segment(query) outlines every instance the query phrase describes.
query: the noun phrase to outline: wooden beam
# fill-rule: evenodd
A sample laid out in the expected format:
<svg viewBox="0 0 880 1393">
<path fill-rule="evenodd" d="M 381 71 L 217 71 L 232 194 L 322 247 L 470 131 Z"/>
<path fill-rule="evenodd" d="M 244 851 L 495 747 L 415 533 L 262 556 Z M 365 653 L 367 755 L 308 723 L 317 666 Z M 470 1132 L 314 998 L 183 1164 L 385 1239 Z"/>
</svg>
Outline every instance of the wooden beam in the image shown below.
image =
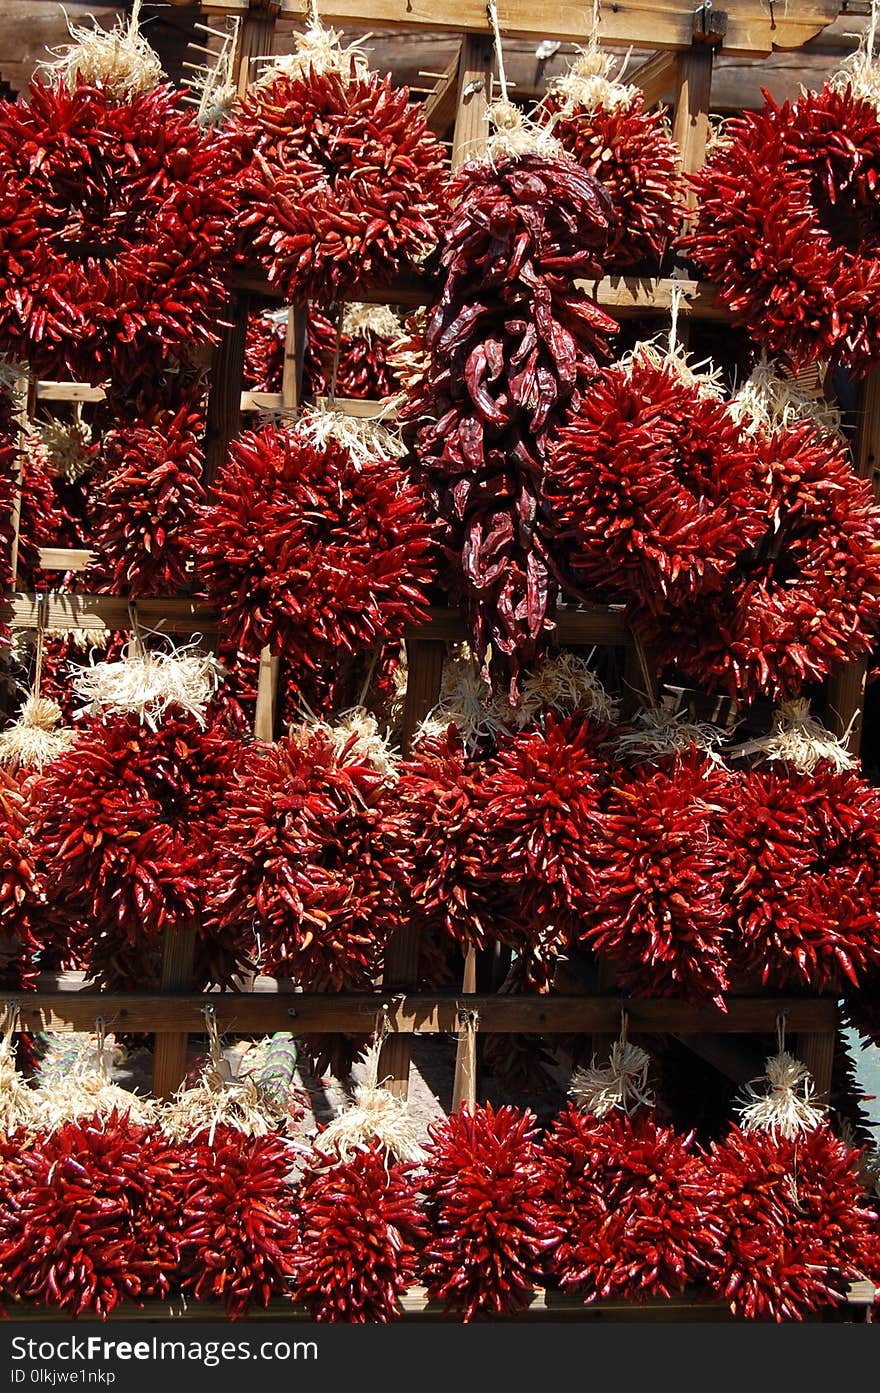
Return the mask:
<svg viewBox="0 0 880 1393">
<path fill-rule="evenodd" d="M 429 94 L 423 105 L 423 116 L 428 126 L 434 134 L 441 138 L 446 136 L 454 126 L 456 116 L 458 95 L 458 76 L 460 61 L 460 48 L 447 66 L 442 77 L 438 79 L 434 91 Z"/>
<path fill-rule="evenodd" d="M 234 294 L 230 320 L 213 352 L 204 441 L 204 482 L 209 489 L 218 470 L 226 460 L 230 441 L 239 433 L 241 422 L 241 384 L 244 370 L 247 324 L 250 307 L 250 295 L 240 290 Z"/>
<path fill-rule="evenodd" d="M 770 54 L 773 48 L 800 48 L 838 16 L 839 0 L 800 0 L 796 3 L 769 5 L 763 0 L 724 0 L 723 10 L 729 15 L 724 51 L 733 54 Z M 449 0 L 440 8 L 430 0 L 322 0 L 320 11 L 324 22 L 353 28 L 450 31 L 485 34 L 488 28 L 485 5 L 481 0 Z M 696 0 L 616 0 L 603 7 L 598 35 L 605 44 L 654 49 L 686 49 L 691 45 Z M 551 11 L 527 0 L 500 0 L 498 8 L 502 35 L 540 39 L 551 37 L 583 43 L 587 27 L 586 8 L 575 0 L 558 0 Z M 202 0 L 205 12 L 228 15 L 245 13 L 244 0 Z M 304 20 L 304 0 L 282 0 L 281 13 Z"/>
<path fill-rule="evenodd" d="M 45 570 L 51 570 L 70 571 L 80 573 L 85 571 L 92 562 L 95 554 L 90 550 L 54 547 L 40 547 L 38 550 L 40 567 Z"/>
<path fill-rule="evenodd" d="M 630 1034 L 649 1033 L 738 1035 L 775 1032 L 778 1015 L 785 1010 L 787 1031 L 798 1034 L 833 1034 L 837 1018 L 837 1000 L 829 997 L 728 997 L 726 1013 L 709 1003 L 694 1004 L 668 999 L 631 1000 L 614 995 L 588 996 L 445 995 L 399 992 L 385 988 L 375 993 L 304 994 L 270 978 L 256 978 L 251 991 L 195 994 L 97 992 L 83 984 L 82 974 L 67 973 L 67 990 L 45 990 L 47 974 L 42 975 L 36 992 L 5 992 L 4 998 L 19 1004 L 21 1030 L 80 1031 L 93 1028 L 96 1010 L 103 1015 L 108 1030 L 169 1034 L 201 1030 L 203 1008 L 213 1005 L 221 1033 L 263 1034 L 292 1029 L 303 1034 L 371 1032 L 378 1012 L 386 1008 L 389 1028 L 397 1034 L 457 1034 L 461 1007 L 479 1011 L 480 1029 L 491 1033 L 588 1034 L 595 1032 L 617 1036 L 622 1008 L 628 1012 Z"/>
<path fill-rule="evenodd" d="M 45 620 L 46 628 L 69 632 L 76 629 L 99 632 L 128 629 L 130 623 L 128 598 L 84 593 L 63 593 L 53 592 L 48 595 Z M 216 631 L 217 623 L 214 609 L 190 599 L 156 599 L 144 598 L 138 600 L 138 616 L 144 628 L 164 630 L 185 635 L 208 634 Z M 18 593 L 0 596 L 0 621 L 15 629 L 37 629 L 40 600 L 34 595 Z"/>
<path fill-rule="evenodd" d="M 639 87 L 644 94 L 645 106 L 650 107 L 661 101 L 667 92 L 671 92 L 675 89 L 677 64 L 675 52 L 666 50 L 658 52 L 641 64 L 627 79 L 630 84 Z"/>
<path fill-rule="evenodd" d="M 487 114 L 491 96 L 494 53 L 492 40 L 488 36 L 466 35 L 462 42 L 458 65 L 456 95 L 456 110 L 451 157 L 452 169 L 456 170 L 467 160 L 479 157 L 485 149 L 489 134 Z"/>
<path fill-rule="evenodd" d="M 179 1022 L 177 1033 L 166 1031 L 157 1036 L 154 1048 L 152 1085 L 154 1096 L 168 1101 L 185 1080 L 189 1038 L 186 1020 Z M 163 992 L 190 992 L 193 982 L 196 930 L 193 925 L 165 931 L 164 935 L 161 983 Z M 197 1029 L 194 1019 L 189 1029 Z M 100 995 L 91 1000 L 104 1001 Z"/>
</svg>

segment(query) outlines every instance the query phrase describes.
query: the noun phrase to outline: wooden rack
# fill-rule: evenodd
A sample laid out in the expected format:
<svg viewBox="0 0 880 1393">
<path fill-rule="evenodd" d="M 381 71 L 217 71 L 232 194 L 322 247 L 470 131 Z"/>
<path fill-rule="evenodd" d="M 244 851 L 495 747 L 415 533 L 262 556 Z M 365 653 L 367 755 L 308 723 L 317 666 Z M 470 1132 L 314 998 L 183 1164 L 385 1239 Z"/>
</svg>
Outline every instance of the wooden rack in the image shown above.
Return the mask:
<svg viewBox="0 0 880 1393">
<path fill-rule="evenodd" d="M 473 953 L 466 959 L 461 991 L 433 996 L 415 991 L 420 929 L 414 922 L 398 931 L 387 947 L 383 985 L 374 994 L 307 995 L 263 977 L 242 993 L 191 993 L 194 930 L 168 934 L 160 992 L 96 993 L 76 973 L 41 979 L 37 992 L 10 994 L 20 1005 L 22 1029 L 89 1030 L 100 1012 L 108 1029 L 155 1033 L 154 1092 L 167 1098 L 184 1078 L 188 1033 L 200 1031 L 204 1004 L 213 1004 L 221 1031 L 262 1034 L 274 1030 L 369 1033 L 383 1012 L 389 1029 L 380 1067 L 394 1093 L 406 1095 L 413 1034 L 462 1034 L 462 1012 L 477 1009 L 481 1031 L 615 1034 L 625 1005 L 633 1032 L 669 1033 L 685 1039 L 729 1037 L 725 1067 L 739 1082 L 751 1076 L 751 1055 L 737 1055 L 735 1037 L 772 1032 L 782 1011 L 821 1096 L 829 1094 L 837 1017 L 837 1001 L 831 996 L 740 995 L 729 998 L 726 1012 L 673 1000 L 623 1000 L 614 990 L 602 995 L 528 997 L 476 994 Z M 837 0 L 804 0 L 769 11 L 763 0 L 728 0 L 725 12 L 679 0 L 630 0 L 604 7 L 601 34 L 606 43 L 632 45 L 644 55 L 632 78 L 654 96 L 675 73 L 674 133 L 686 172 L 696 171 L 705 159 L 714 53 L 718 50 L 756 55 L 778 46 L 799 47 L 838 15 Z M 495 60 L 481 0 L 448 0 L 439 8 L 422 0 L 331 0 L 320 7 L 327 22 L 374 28 L 386 25 L 461 32 L 460 54 L 425 102 L 434 131 L 451 139 L 455 164 L 473 154 L 487 134 L 485 114 Z M 214 353 L 205 448 L 209 480 L 240 428 L 243 413 L 299 405 L 303 316 L 290 310 L 284 386 L 281 394 L 242 392 L 245 329 L 254 296 L 264 300 L 274 293 L 257 273 L 237 277 L 229 328 Z M 724 322 L 713 287 L 683 278 L 617 276 L 588 287 L 600 304 L 619 315 L 667 314 L 674 284 L 682 290 L 681 316 Z M 438 699 L 446 645 L 465 636 L 458 612 L 435 609 L 427 626 L 407 631 L 408 679 L 404 724 L 406 738 Z M 240 17 L 239 86 L 246 84 L 249 61 L 270 52 L 276 16 L 304 14 L 301 4 L 203 0 L 205 13 Z M 131 623 L 126 598 L 52 592 L 43 622 L 52 629 L 127 629 Z M 503 33 L 584 39 L 584 8 L 580 0 L 561 0 L 550 15 L 522 0 L 498 4 Z M 560 610 L 556 637 L 562 646 L 630 646 L 631 638 L 619 607 Z M 137 601 L 137 618 L 149 629 L 214 638 L 217 620 L 211 608 L 187 598 Z M 836 727 L 857 751 L 866 665 L 850 663 L 829 681 L 827 697 Z M 880 450 L 880 373 L 873 371 L 865 382 L 854 461 L 862 477 L 873 477 Z M 278 662 L 263 653 L 255 727 L 259 739 L 274 735 Z M 18 629 L 36 628 L 40 598 L 14 593 L 0 600 L 0 620 Z M 36 401 L 97 401 L 102 390 L 71 383 L 42 384 L 36 388 Z M 431 298 L 427 284 L 414 280 L 369 298 L 411 307 Z M 90 553 L 46 548 L 41 563 L 58 570 L 84 570 Z M 460 1050 L 454 1098 L 463 1097 Z"/>
</svg>

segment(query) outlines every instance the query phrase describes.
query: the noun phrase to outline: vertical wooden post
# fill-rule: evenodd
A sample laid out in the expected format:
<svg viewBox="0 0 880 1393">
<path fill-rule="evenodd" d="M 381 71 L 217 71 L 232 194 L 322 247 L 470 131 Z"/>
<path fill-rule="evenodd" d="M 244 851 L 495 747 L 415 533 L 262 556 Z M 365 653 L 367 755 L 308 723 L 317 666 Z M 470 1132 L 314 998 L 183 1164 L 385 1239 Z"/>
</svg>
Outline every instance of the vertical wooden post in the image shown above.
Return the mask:
<svg viewBox="0 0 880 1393">
<path fill-rule="evenodd" d="M 298 412 L 301 401 L 301 386 L 305 349 L 306 311 L 290 307 L 288 314 L 282 387 L 282 405 L 292 416 Z M 260 741 L 271 742 L 275 738 L 281 659 L 273 655 L 266 646 L 261 652 L 254 729 L 255 738 Z"/>
<path fill-rule="evenodd" d="M 251 71 L 252 60 L 271 55 L 273 49 L 275 28 L 280 5 L 273 0 L 250 0 L 249 8 L 240 27 L 234 66 L 236 84 L 239 97 L 243 96 L 253 75 Z"/>
<path fill-rule="evenodd" d="M 468 35 L 463 38 L 459 58 L 457 112 L 454 129 L 451 162 L 454 170 L 469 159 L 477 158 L 484 151 L 489 135 L 487 112 L 490 100 L 493 69 L 493 42 L 488 36 Z"/>
<path fill-rule="evenodd" d="M 192 989 L 196 934 L 194 925 L 168 930 L 164 934 L 161 985 L 162 992 L 186 993 Z M 155 1035 L 153 1070 L 153 1092 L 159 1099 L 170 1099 L 185 1078 L 189 1033 L 162 1033 Z"/>
<path fill-rule="evenodd" d="M 475 1031 L 468 1027 L 466 1002 L 462 1013 L 465 1018 L 458 1031 L 452 1102 L 452 1110 L 456 1111 L 465 1103 L 473 1106 L 476 1100 L 476 1074 L 477 1068 Z M 462 987 L 464 993 L 473 993 L 476 989 L 476 950 L 472 946 L 466 951 Z"/>
<path fill-rule="evenodd" d="M 797 1036 L 797 1056 L 810 1072 L 814 1082 L 817 1102 L 827 1104 L 831 1089 L 833 1065 L 836 1041 L 836 1030 L 829 1030 L 819 1033 L 808 1033 Z"/>
<path fill-rule="evenodd" d="M 445 645 L 441 642 L 411 638 L 407 643 L 407 684 L 403 724 L 404 747 L 408 745 L 420 721 L 436 704 L 440 694 Z M 412 919 L 393 934 L 386 948 L 383 978 L 383 988 L 402 989 L 412 988 L 417 982 L 420 942 L 420 925 Z M 398 1097 L 407 1097 L 411 1052 L 411 1036 L 404 1034 L 390 1034 L 384 1042 L 380 1056 L 379 1077 L 389 1079 L 388 1090 Z"/>
<path fill-rule="evenodd" d="M 220 467 L 226 460 L 230 441 L 239 433 L 241 420 L 241 388 L 244 366 L 247 324 L 251 301 L 250 295 L 240 292 L 233 299 L 231 310 L 232 324 L 224 330 L 212 356 L 211 376 L 206 415 L 206 428 L 204 446 L 205 461 L 204 480 L 206 488 L 210 488 Z"/>
<path fill-rule="evenodd" d="M 18 448 L 15 459 L 15 470 L 16 476 L 12 507 L 12 534 L 10 558 L 13 591 L 17 589 L 22 494 L 24 473 L 25 441 L 34 407 L 36 383 L 29 381 L 26 376 L 16 378 L 12 389 L 13 399 L 16 403 L 15 416 L 17 427 Z"/>
</svg>

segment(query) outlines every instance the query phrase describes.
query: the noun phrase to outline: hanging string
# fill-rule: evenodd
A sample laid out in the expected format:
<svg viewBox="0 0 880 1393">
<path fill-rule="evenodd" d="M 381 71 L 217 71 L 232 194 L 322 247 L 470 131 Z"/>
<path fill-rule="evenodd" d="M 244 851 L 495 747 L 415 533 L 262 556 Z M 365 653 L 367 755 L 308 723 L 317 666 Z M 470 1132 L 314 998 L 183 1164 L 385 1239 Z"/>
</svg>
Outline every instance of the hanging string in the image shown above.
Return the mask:
<svg viewBox="0 0 880 1393">
<path fill-rule="evenodd" d="M 678 323 L 682 294 L 682 287 L 677 283 L 673 282 L 670 298 L 670 325 L 668 343 L 668 354 L 670 358 L 674 358 L 678 350 Z"/>
<path fill-rule="evenodd" d="M 867 57 L 869 62 L 873 60 L 878 24 L 880 20 L 880 0 L 872 0 L 870 11 L 869 23 L 866 36 L 865 44 Z"/>
<path fill-rule="evenodd" d="M 498 79 L 502 102 L 506 104 L 509 100 L 506 75 L 504 66 L 500 28 L 496 0 L 489 0 L 487 7 L 488 15 L 493 32 L 493 36 L 498 68 Z"/>
<path fill-rule="evenodd" d="M 337 309 L 336 332 L 331 374 L 329 401 L 331 408 L 335 406 L 339 365 L 341 352 L 341 343 L 343 331 L 344 310 L 345 306 L 344 302 L 340 302 Z"/>
<path fill-rule="evenodd" d="M 479 1014 L 476 1010 L 458 1008 L 457 1017 L 459 1027 L 458 1038 L 460 1048 L 459 1059 L 461 1065 L 459 1083 L 459 1095 L 456 1101 L 459 1107 L 466 1105 L 471 1111 L 476 1107 L 477 1059 L 477 1034 L 479 1023 Z"/>
<path fill-rule="evenodd" d="M 48 595 L 40 597 L 38 611 L 35 650 L 35 665 L 32 689 L 32 694 L 35 698 L 39 698 L 40 694 L 44 653 L 44 642 L 46 623 L 48 611 Z"/>
<path fill-rule="evenodd" d="M 307 22 L 309 28 L 321 28 L 321 21 L 318 7 L 317 0 L 308 0 L 307 7 Z"/>
</svg>

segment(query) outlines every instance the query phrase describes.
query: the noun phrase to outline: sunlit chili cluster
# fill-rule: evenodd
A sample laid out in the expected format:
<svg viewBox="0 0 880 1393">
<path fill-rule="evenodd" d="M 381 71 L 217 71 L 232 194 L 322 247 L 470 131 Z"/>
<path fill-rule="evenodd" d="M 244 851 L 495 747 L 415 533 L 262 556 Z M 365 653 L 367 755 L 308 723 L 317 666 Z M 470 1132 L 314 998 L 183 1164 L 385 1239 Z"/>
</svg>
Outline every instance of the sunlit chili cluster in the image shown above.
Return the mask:
<svg viewBox="0 0 880 1393">
<path fill-rule="evenodd" d="M 50 1134 L 11 1137 L 0 1145 L 0 1297 L 106 1318 L 121 1301 L 181 1294 L 222 1305 L 233 1319 L 282 1297 L 301 1305 L 319 1322 L 385 1323 L 401 1315 L 403 1298 L 418 1283 L 450 1317 L 473 1322 L 523 1311 L 539 1286 L 563 1288 L 589 1304 L 615 1298 L 637 1302 L 682 1296 L 720 1303 L 749 1320 L 799 1320 L 842 1302 L 845 1283 L 879 1274 L 878 1226 L 857 1170 L 861 1156 L 822 1125 L 791 1140 L 732 1127 L 726 1136 L 703 1147 L 646 1109 L 598 1117 L 569 1105 L 541 1135 L 533 1112 L 510 1105 L 468 1108 L 431 1126 L 421 1161 L 396 1163 L 375 1140 L 341 1157 L 317 1137 L 309 1150 L 275 1133 L 253 1138 L 225 1124 L 173 1143 L 156 1124 L 142 1125 L 117 1112 L 66 1122 Z"/>
</svg>

